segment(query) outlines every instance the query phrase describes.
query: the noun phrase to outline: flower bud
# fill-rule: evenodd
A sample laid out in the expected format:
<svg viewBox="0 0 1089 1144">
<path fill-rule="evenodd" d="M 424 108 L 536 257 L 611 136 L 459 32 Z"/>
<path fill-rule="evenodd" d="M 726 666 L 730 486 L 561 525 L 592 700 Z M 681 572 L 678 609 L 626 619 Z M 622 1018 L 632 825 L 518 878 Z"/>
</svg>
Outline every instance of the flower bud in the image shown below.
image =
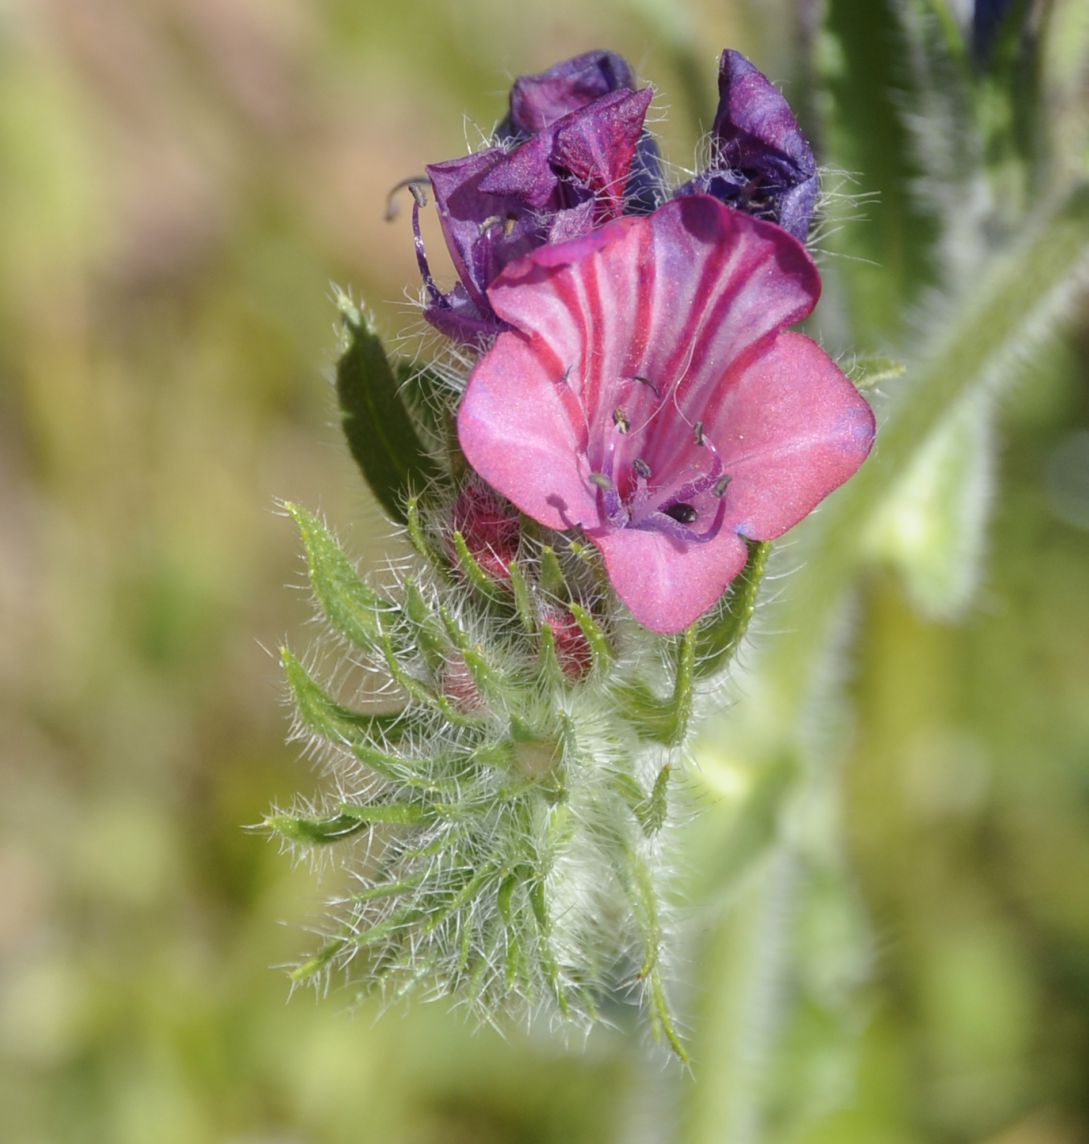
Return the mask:
<svg viewBox="0 0 1089 1144">
<path fill-rule="evenodd" d="M 726 49 L 720 59 L 719 102 L 712 134 L 714 151 L 710 165 L 677 191 L 678 196 L 706 193 L 743 212 L 775 222 L 804 243 L 819 191 L 819 180 L 813 153 L 784 97 L 771 81 L 740 53 Z"/>
<path fill-rule="evenodd" d="M 543 608 L 540 614 L 541 621 L 551 629 L 554 640 L 556 659 L 563 673 L 569 678 L 575 680 L 583 678 L 593 666 L 593 654 L 589 641 L 570 610 L 560 606 L 549 605 Z"/>
<path fill-rule="evenodd" d="M 453 506 L 451 517 L 452 529 L 461 533 L 469 554 L 486 576 L 500 583 L 510 583 L 510 563 L 516 558 L 520 539 L 520 518 L 517 509 L 479 481 L 472 480 L 461 489 Z"/>
</svg>

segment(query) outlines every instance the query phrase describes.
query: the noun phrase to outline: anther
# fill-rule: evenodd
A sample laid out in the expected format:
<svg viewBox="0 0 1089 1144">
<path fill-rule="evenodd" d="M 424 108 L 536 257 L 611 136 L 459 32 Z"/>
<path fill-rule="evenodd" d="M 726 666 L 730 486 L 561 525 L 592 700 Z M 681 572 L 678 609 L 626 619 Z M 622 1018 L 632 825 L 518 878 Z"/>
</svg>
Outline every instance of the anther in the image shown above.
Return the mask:
<svg viewBox="0 0 1089 1144">
<path fill-rule="evenodd" d="M 615 489 L 614 482 L 606 475 L 602 473 L 593 472 L 589 474 L 588 481 L 604 491 L 611 491 Z"/>
<path fill-rule="evenodd" d="M 712 490 L 714 496 L 720 498 L 724 495 L 732 479 L 731 475 L 723 475 L 715 483 Z"/>
<path fill-rule="evenodd" d="M 697 420 L 693 426 L 694 432 L 694 441 L 697 446 L 704 446 L 704 435 L 703 433 L 704 425 L 702 420 Z"/>
<path fill-rule="evenodd" d="M 632 469 L 642 478 L 649 480 L 652 474 L 650 466 L 640 457 L 636 457 L 632 462 Z"/>
<path fill-rule="evenodd" d="M 613 411 L 612 418 L 615 426 L 621 434 L 626 434 L 630 428 L 630 420 L 625 412 L 622 408 L 618 407 Z"/>
<path fill-rule="evenodd" d="M 396 196 L 399 191 L 406 188 L 410 191 L 417 206 L 422 207 L 426 206 L 427 202 L 426 188 L 430 186 L 430 180 L 425 176 L 413 176 L 397 182 L 389 191 L 386 198 L 385 221 L 393 221 L 399 215 L 399 206 Z"/>
</svg>

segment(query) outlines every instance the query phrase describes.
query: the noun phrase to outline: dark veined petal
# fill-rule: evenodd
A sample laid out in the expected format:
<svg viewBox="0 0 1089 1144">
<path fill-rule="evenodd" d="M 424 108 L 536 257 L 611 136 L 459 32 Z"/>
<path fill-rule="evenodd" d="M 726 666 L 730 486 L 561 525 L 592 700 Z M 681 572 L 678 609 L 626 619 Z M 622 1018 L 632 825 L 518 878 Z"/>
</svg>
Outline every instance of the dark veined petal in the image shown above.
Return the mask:
<svg viewBox="0 0 1089 1144">
<path fill-rule="evenodd" d="M 583 238 L 538 248 L 506 269 L 487 292 L 496 314 L 511 326 L 475 366 L 459 414 L 459 437 L 468 462 L 505 497 L 550 528 L 582 527 L 602 552 L 614 587 L 642 624 L 662 632 L 684 628 L 710 607 L 745 563 L 745 539 L 772 539 L 786 531 L 856 470 L 869 451 L 874 431 L 872 412 L 846 377 L 814 342 L 783 328 L 809 314 L 819 292 L 819 278 L 803 247 L 780 228 L 739 213 L 704 195 L 675 200 L 646 217 L 624 217 Z"/>
</svg>

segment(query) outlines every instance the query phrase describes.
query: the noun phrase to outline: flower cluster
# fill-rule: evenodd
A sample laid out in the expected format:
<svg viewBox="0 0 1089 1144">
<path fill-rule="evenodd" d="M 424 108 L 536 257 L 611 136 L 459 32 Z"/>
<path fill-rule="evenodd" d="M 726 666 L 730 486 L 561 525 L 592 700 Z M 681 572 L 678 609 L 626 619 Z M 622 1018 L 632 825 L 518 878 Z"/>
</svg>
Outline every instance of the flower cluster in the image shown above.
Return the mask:
<svg viewBox="0 0 1089 1144">
<path fill-rule="evenodd" d="M 637 87 L 630 66 L 611 52 L 592 52 L 516 82 L 492 146 L 464 158 L 431 165 L 426 169 L 458 280 L 445 294 L 433 282 L 415 219 L 428 322 L 480 352 L 457 413 L 460 447 L 475 472 L 523 512 L 552 530 L 581 529 L 600 552 L 613 587 L 641 625 L 660 633 L 680 632 L 713 606 L 747 562 L 747 541 L 777 539 L 855 472 L 870 450 L 874 432 L 873 412 L 819 345 L 787 328 L 808 316 L 820 295 L 820 277 L 804 245 L 819 190 L 815 159 L 786 101 L 766 77 L 736 51 L 722 54 L 710 164 L 677 189 L 667 186 L 645 119 L 653 91 Z"/>
<path fill-rule="evenodd" d="M 725 52 L 709 164 L 679 187 L 669 186 L 645 117 L 653 96 L 618 55 L 596 51 L 515 83 L 508 112 L 484 150 L 426 169 L 457 278 L 445 292 L 433 281 L 418 222 L 425 197 L 415 185 L 414 230 L 427 320 L 456 344 L 457 370 L 389 358 L 367 316 L 341 295 L 345 342 L 335 378 L 347 443 L 376 499 L 409 537 L 419 558 L 380 586 L 361 578 L 323 521 L 296 505 L 284 505 L 300 529 L 314 598 L 344 658 L 336 676 L 321 679 L 322 658 L 282 653 L 299 735 L 337 777 L 332 793 L 267 817 L 268 829 L 293 848 L 336 847 L 355 863 L 359 886 L 337 905 L 338 921 L 322 945 L 292 976 L 322 982 L 331 970 L 355 965 L 355 982 L 393 998 L 414 990 L 462 999 L 482 1016 L 538 1011 L 585 1028 L 624 993 L 639 998 L 655 1034 L 686 1060 L 669 999 L 671 781 L 707 682 L 725 669 L 746 634 L 769 546 L 858 468 L 873 442 L 873 416 L 852 385 L 814 341 L 788 328 L 811 313 L 821 285 L 804 243 L 817 193 L 815 161 L 782 95 L 744 58 Z M 360 667 L 368 685 L 352 696 L 343 683 Z"/>
</svg>

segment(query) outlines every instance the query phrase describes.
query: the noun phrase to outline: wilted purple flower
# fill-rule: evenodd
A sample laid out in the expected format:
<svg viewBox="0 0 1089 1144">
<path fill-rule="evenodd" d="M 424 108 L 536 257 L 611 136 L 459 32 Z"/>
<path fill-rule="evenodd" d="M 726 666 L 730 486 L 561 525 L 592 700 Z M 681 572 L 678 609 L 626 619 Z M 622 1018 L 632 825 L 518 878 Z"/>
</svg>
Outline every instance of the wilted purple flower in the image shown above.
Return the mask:
<svg viewBox="0 0 1089 1144">
<path fill-rule="evenodd" d="M 726 49 L 720 59 L 719 82 L 719 102 L 712 134 L 713 155 L 709 166 L 677 191 L 677 196 L 706 193 L 746 213 L 775 222 L 801 241 L 805 241 L 819 190 L 819 180 L 813 154 L 785 98 L 766 76 L 740 53 Z"/>
<path fill-rule="evenodd" d="M 518 77 L 512 87 L 509 98 L 510 108 L 508 115 L 496 128 L 495 135 L 501 141 L 517 138 L 525 138 L 544 130 L 557 120 L 588 105 L 602 96 L 620 90 L 636 90 L 635 76 L 627 62 L 617 54 L 609 51 L 592 51 L 562 62 L 542 73 Z"/>
<path fill-rule="evenodd" d="M 821 290 L 817 272 L 803 246 L 778 227 L 749 217 L 706 196 L 692 195 L 668 203 L 649 216 L 623 218 L 573 242 L 538 247 L 503 271 L 487 290 L 492 309 L 509 326 L 473 369 L 458 417 L 459 441 L 470 464 L 485 480 L 526 513 L 552 529 L 581 528 L 601 552 L 616 592 L 645 627 L 664 633 L 682 630 L 713 605 L 747 562 L 746 539 L 770 540 L 780 536 L 856 470 L 870 450 L 875 427 L 872 412 L 847 378 L 812 340 L 784 329 L 809 314 Z"/>
<path fill-rule="evenodd" d="M 614 52 L 597 50 L 566 60 L 542 73 L 519 77 L 511 89 L 509 115 L 497 126 L 495 134 L 499 141 L 525 138 L 548 127 L 562 116 L 583 108 L 602 96 L 620 90 L 637 91 L 635 75 L 628 62 Z M 639 139 L 624 190 L 624 213 L 645 213 L 655 208 L 665 197 L 658 147 L 652 135 L 644 129 Z"/>
<path fill-rule="evenodd" d="M 642 125 L 653 93 L 649 87 L 636 91 L 630 67 L 613 53 L 597 52 L 575 58 L 537 76 L 521 77 L 513 87 L 510 112 L 497 131 L 500 144 L 462 158 L 427 167 L 445 239 L 459 280 L 448 294 L 439 291 L 430 274 L 416 222 L 417 248 L 428 297 L 424 317 L 444 333 L 459 341 L 474 342 L 503 328 L 487 300 L 486 289 L 503 267 L 539 245 L 575 238 L 637 206 L 645 210 L 656 202 L 657 151 Z"/>
</svg>

